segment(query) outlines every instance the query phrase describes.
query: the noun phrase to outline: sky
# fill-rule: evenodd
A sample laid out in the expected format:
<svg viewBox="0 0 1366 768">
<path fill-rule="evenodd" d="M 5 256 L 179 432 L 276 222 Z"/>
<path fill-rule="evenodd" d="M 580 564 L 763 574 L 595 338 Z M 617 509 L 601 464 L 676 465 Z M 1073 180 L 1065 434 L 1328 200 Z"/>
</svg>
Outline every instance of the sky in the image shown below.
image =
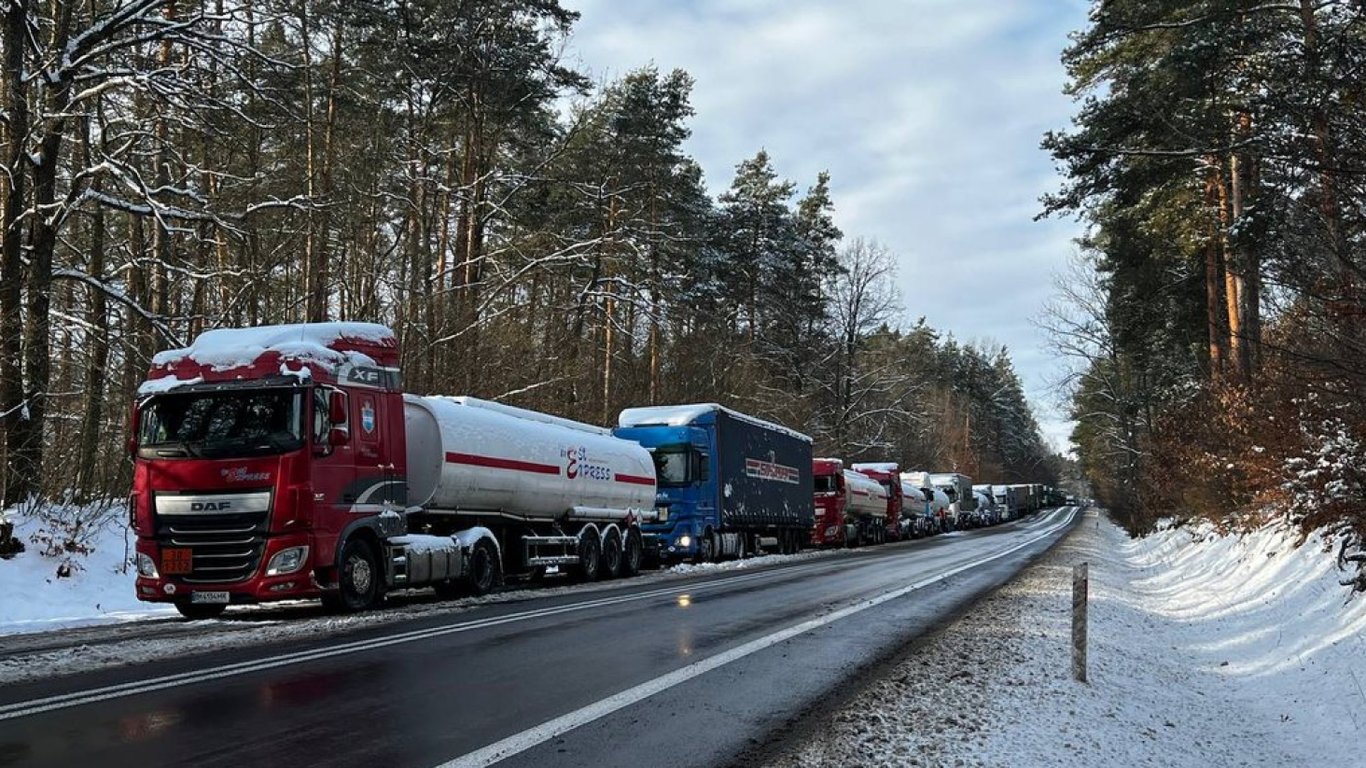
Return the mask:
<svg viewBox="0 0 1366 768">
<path fill-rule="evenodd" d="M 1069 33 L 1085 26 L 1088 0 L 561 0 L 564 6 L 582 12 L 565 57 L 601 83 L 643 66 L 685 70 L 695 78 L 689 152 L 701 165 L 713 195 L 728 188 L 737 163 L 766 148 L 779 174 L 805 190 L 822 170 L 830 171 L 836 222 L 847 236 L 876 240 L 898 255 L 897 283 L 907 327 L 923 315 L 930 325 L 963 341 L 1006 344 L 1047 437 L 1056 449 L 1065 450 L 1069 428 L 1055 392 L 1065 364 L 1046 349 L 1044 335 L 1032 323 L 1053 293 L 1053 275 L 1064 268 L 1082 226 L 1069 218 L 1036 221 L 1040 195 L 1058 189 L 1060 178 L 1039 143 L 1046 130 L 1066 128 L 1077 105 L 1061 92 L 1067 80 L 1059 59 Z"/>
</svg>

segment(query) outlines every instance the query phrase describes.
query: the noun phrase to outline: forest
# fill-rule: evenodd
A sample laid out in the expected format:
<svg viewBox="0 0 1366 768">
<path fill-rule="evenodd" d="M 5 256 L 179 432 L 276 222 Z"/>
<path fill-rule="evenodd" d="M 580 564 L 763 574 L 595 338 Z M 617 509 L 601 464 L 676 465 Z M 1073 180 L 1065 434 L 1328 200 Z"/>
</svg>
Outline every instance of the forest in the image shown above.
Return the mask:
<svg viewBox="0 0 1366 768">
<path fill-rule="evenodd" d="M 1078 105 L 1073 126 L 1043 139 L 1067 180 L 1045 203 L 1045 215 L 1077 215 L 1088 226 L 1077 259 L 1044 319 L 1058 350 L 1076 362 L 1070 376 L 1079 460 L 1098 497 L 1138 532 L 1167 515 L 1198 515 L 1236 528 L 1281 515 L 1310 528 L 1325 525 L 1366 533 L 1366 400 L 1366 253 L 1366 189 L 1366 3 L 1344 0 L 1108 0 L 1093 4 L 1088 27 L 1075 35 L 1063 58 Z"/>
<path fill-rule="evenodd" d="M 686 153 L 693 82 L 687 73 L 646 66 L 600 86 L 565 61 L 577 15 L 554 0 L 197 0 L 50 0 L 8 5 L 0 32 L 0 234 L 0 481 L 5 505 L 31 497 L 96 498 L 124 495 L 130 466 L 123 449 L 132 395 L 153 354 L 216 327 L 338 319 L 386 322 L 400 334 L 406 388 L 418 393 L 472 394 L 605 425 L 626 405 L 715 400 L 812 433 L 820 454 L 901 461 L 909 468 L 954 469 L 994 482 L 1051 482 L 1061 464 L 1044 443 L 1007 349 L 964 342 L 909 317 L 894 288 L 896 254 L 836 226 L 830 176 L 787 181 L 762 149 L 737 164 L 725 192 L 710 194 L 698 163 Z"/>
</svg>

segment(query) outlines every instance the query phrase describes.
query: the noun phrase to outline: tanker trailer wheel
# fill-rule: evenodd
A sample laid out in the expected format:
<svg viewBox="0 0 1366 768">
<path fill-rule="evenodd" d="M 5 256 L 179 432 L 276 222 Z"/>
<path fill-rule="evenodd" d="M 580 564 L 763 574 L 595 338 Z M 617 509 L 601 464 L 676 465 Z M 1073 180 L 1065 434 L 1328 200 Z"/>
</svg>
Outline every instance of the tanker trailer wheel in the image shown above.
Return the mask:
<svg viewBox="0 0 1366 768">
<path fill-rule="evenodd" d="M 496 587 L 501 580 L 501 570 L 499 557 L 492 544 L 486 539 L 480 539 L 471 550 L 467 585 L 472 594 L 477 596 L 486 594 Z"/>
<path fill-rule="evenodd" d="M 174 601 L 175 607 L 185 619 L 192 620 L 200 620 L 215 619 L 222 615 L 227 606 L 226 604 L 202 604 L 191 603 L 188 599 Z"/>
<path fill-rule="evenodd" d="M 602 543 L 601 560 L 599 570 L 601 578 L 612 579 L 621 576 L 624 556 L 622 539 L 618 531 L 610 529 Z"/>
<path fill-rule="evenodd" d="M 338 572 L 338 593 L 325 593 L 322 600 L 326 608 L 341 612 L 356 612 L 368 609 L 378 604 L 382 595 L 380 584 L 382 577 L 373 547 L 362 538 L 350 538 L 342 549 Z"/>
<path fill-rule="evenodd" d="M 578 567 L 580 575 L 583 581 L 590 582 L 598 580 L 601 561 L 601 543 L 596 530 L 588 529 L 579 536 L 578 553 Z"/>
<path fill-rule="evenodd" d="M 632 577 L 638 575 L 641 570 L 644 556 L 643 544 L 639 530 L 631 530 L 625 535 L 621 568 L 621 577 Z"/>
</svg>

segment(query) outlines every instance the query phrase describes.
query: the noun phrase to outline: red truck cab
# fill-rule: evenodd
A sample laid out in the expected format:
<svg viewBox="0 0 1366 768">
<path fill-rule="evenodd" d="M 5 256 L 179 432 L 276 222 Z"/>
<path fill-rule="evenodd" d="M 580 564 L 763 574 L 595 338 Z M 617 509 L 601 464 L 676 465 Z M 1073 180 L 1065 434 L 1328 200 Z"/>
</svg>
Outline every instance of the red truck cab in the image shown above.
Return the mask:
<svg viewBox="0 0 1366 768">
<path fill-rule="evenodd" d="M 846 541 L 845 515 L 846 495 L 845 481 L 843 475 L 843 463 L 840 459 L 816 458 L 813 462 L 814 498 L 815 516 L 810 539 L 812 546 L 843 546 Z"/>
<path fill-rule="evenodd" d="M 401 534 L 406 501 L 404 419 L 397 342 L 391 330 L 375 324 L 321 323 L 206 332 L 189 347 L 157 354 L 135 401 L 129 447 L 135 462 L 129 514 L 136 535 L 137 595 L 143 601 L 171 602 L 191 619 L 216 616 L 230 603 L 313 597 L 339 599 L 338 572 L 346 567 L 349 584 L 380 578 L 380 574 L 349 570 L 374 567 L 374 559 L 346 559 L 338 543 Z"/>
</svg>

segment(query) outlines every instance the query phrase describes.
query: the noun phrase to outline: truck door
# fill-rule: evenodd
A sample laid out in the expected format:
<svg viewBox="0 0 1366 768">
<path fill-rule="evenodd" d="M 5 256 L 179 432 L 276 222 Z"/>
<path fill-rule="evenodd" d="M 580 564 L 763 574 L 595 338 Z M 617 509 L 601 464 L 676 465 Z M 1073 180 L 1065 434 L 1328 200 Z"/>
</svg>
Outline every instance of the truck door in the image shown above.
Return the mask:
<svg viewBox="0 0 1366 768">
<path fill-rule="evenodd" d="M 395 468 L 385 444 L 386 419 L 381 411 L 384 405 L 378 392 L 363 390 L 352 393 L 352 432 L 355 449 L 356 480 L 351 493 L 347 495 L 356 512 L 380 512 L 394 479 Z"/>
<path fill-rule="evenodd" d="M 345 391 L 323 386 L 314 388 L 312 411 L 313 443 L 313 494 L 314 528 L 320 536 L 319 549 L 325 550 L 335 542 L 335 537 L 348 523 L 351 502 L 344 499 L 353 492 L 356 479 L 355 453 L 351 441 L 334 444 L 329 443 L 329 434 L 336 428 L 352 431 L 353 424 L 334 424 L 329 416 L 329 398 L 335 396 L 348 399 L 344 412 L 348 414 L 347 422 L 352 422 L 350 399 Z"/>
</svg>

